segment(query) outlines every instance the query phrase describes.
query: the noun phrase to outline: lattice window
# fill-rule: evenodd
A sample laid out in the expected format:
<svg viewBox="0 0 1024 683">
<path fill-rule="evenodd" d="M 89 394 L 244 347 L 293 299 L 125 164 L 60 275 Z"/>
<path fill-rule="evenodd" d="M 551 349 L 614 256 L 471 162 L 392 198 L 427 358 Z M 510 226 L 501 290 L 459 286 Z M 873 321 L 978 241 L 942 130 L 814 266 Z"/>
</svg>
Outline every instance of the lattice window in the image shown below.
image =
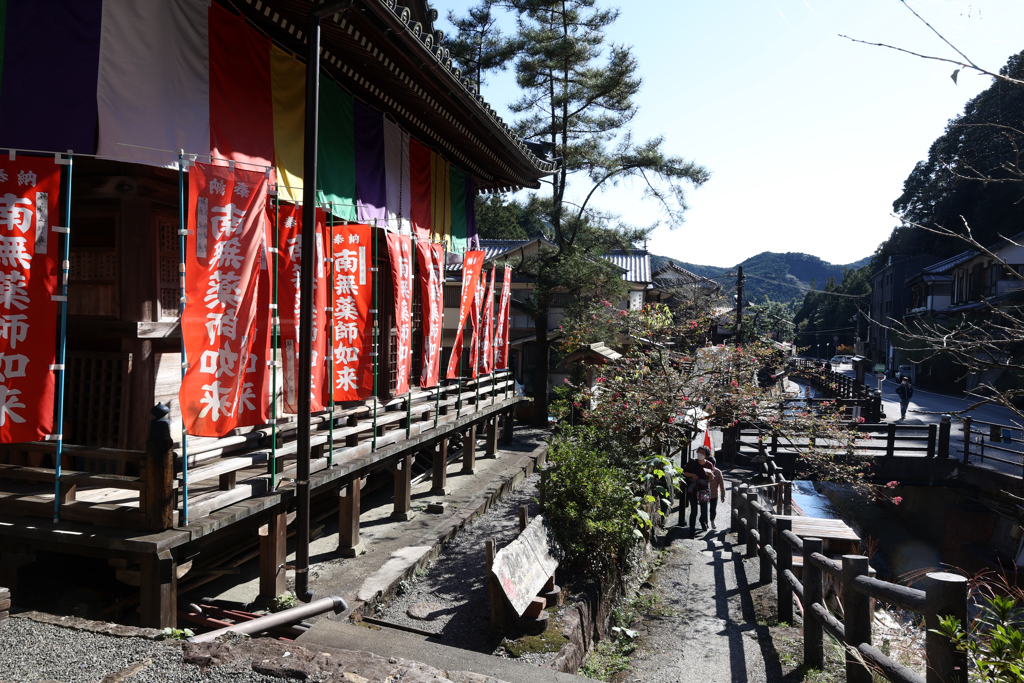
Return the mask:
<svg viewBox="0 0 1024 683">
<path fill-rule="evenodd" d="M 179 276 L 180 252 L 178 229 L 178 217 L 168 214 L 155 214 L 153 219 L 158 236 L 158 252 L 157 256 L 158 268 L 158 300 L 159 312 L 158 319 L 177 319 L 180 314 L 180 283 Z"/>
<path fill-rule="evenodd" d="M 132 358 L 131 353 L 112 353 L 67 351 L 67 378 L 65 402 L 65 420 L 63 431 L 65 440 L 70 443 L 99 447 L 125 448 L 127 441 L 127 410 L 130 392 L 127 384 Z M 111 460 L 88 464 L 102 472 L 113 472 L 117 468 Z"/>
</svg>

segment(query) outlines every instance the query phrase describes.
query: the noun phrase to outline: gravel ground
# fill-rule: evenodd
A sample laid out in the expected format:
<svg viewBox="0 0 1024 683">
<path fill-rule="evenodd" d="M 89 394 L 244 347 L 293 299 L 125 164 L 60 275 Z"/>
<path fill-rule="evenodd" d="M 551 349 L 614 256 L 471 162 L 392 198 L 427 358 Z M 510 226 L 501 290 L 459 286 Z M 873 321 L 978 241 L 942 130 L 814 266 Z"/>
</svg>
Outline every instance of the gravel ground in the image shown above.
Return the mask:
<svg viewBox="0 0 1024 683">
<path fill-rule="evenodd" d="M 96 682 L 140 664 L 140 670 L 129 678 L 130 683 L 165 683 L 169 681 L 188 683 L 281 683 L 284 679 L 256 674 L 249 667 L 248 660 L 229 667 L 214 667 L 203 673 L 197 666 L 183 663 L 180 643 L 173 641 L 156 641 L 143 638 L 110 636 L 47 624 L 13 616 L 0 630 L 0 681 L 32 682 L 37 681 L 59 681 L 63 683 Z"/>
<path fill-rule="evenodd" d="M 528 505 L 531 519 L 539 513 L 539 507 L 533 500 L 538 494 L 539 474 L 534 474 L 460 532 L 444 549 L 437 559 L 422 573 L 400 590 L 401 594 L 376 617 L 386 621 L 437 634 L 447 643 L 457 643 L 460 648 L 491 654 L 504 654 L 504 648 L 488 643 L 488 597 L 486 583 L 486 540 L 493 539 L 498 550 L 518 537 L 518 510 L 521 505 Z M 407 615 L 408 608 L 421 603 L 436 603 L 429 620 L 413 619 Z"/>
</svg>

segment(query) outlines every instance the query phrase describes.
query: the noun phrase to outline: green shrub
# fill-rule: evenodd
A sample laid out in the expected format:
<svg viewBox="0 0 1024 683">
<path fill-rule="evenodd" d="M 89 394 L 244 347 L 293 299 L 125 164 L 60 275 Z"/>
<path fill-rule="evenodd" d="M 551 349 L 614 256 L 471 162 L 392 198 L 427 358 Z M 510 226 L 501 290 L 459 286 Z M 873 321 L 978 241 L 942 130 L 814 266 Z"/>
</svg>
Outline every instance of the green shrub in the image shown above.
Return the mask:
<svg viewBox="0 0 1024 683">
<path fill-rule="evenodd" d="M 996 595 L 985 599 L 980 612 L 971 625 L 970 632 L 964 631 L 960 622 L 954 617 L 943 617 L 937 632 L 951 639 L 959 650 L 966 653 L 971 665 L 970 680 L 979 683 L 1018 683 L 1024 679 L 1024 632 L 1022 628 L 1022 611 L 1016 600 Z"/>
<path fill-rule="evenodd" d="M 623 468 L 612 464 L 612 456 L 607 452 L 608 443 L 601 438 L 601 433 L 592 427 L 582 426 L 564 430 L 551 441 L 549 456 L 550 463 L 544 481 L 545 513 L 566 554 L 564 564 L 598 578 L 606 577 L 619 560 L 626 557 L 628 549 L 642 538 L 637 526 L 637 503 L 628 483 L 635 478 Z"/>
</svg>

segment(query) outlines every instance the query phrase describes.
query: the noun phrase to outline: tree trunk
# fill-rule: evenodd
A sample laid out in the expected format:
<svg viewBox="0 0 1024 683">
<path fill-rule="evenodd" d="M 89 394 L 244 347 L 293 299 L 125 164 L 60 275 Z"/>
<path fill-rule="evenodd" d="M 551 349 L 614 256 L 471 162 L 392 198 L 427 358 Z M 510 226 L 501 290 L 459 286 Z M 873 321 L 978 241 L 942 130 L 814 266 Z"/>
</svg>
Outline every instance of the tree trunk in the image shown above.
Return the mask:
<svg viewBox="0 0 1024 683">
<path fill-rule="evenodd" d="M 535 336 L 537 349 L 536 366 L 534 376 L 534 400 L 532 425 L 538 427 L 547 427 L 548 421 L 548 386 L 549 364 L 548 313 L 546 308 L 534 317 L 535 327 Z"/>
</svg>

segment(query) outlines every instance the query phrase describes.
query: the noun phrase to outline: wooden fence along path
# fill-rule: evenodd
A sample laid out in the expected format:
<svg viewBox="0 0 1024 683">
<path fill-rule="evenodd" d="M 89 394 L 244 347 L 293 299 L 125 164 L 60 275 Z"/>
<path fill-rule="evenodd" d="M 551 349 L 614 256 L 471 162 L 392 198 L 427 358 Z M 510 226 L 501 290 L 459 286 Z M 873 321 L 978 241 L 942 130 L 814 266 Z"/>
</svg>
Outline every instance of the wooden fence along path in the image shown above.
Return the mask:
<svg viewBox="0 0 1024 683">
<path fill-rule="evenodd" d="M 146 451 L 64 446 L 65 464 L 60 477 L 61 519 L 132 530 L 158 531 L 203 518 L 232 504 L 277 490 L 278 485 L 294 479 L 297 465 L 296 422 L 292 419 L 239 434 L 217 439 L 189 439 L 187 467 L 178 448 L 169 443 L 151 440 Z M 497 440 L 498 419 L 510 411 L 515 400 L 511 375 L 499 372 L 497 377 L 466 380 L 427 390 L 419 390 L 386 402 L 360 404 L 311 417 L 311 474 L 358 460 L 360 469 L 388 466 L 395 458 L 394 447 L 408 440 L 431 446 L 429 434 L 449 431 L 454 424 L 471 417 L 472 424 L 464 430 L 475 438 L 478 421 L 487 429 L 488 447 Z M 0 509 L 6 514 L 52 517 L 54 505 L 53 443 L 41 442 L 0 446 Z M 435 488 L 443 488 L 444 468 L 434 465 Z"/>
<path fill-rule="evenodd" d="M 828 633 L 846 648 L 846 674 L 848 683 L 871 683 L 875 673 L 897 683 L 967 683 L 967 655 L 955 649 L 949 639 L 934 632 L 943 616 L 952 615 L 967 624 L 968 583 L 964 576 L 943 572 L 927 573 L 925 590 L 898 585 L 871 577 L 867 556 L 844 554 L 840 562 L 825 555 L 822 538 L 799 537 L 793 530 L 793 518 L 774 514 L 770 506 L 761 501 L 760 489 L 743 484 L 732 489 L 731 531 L 737 534 L 739 544 L 746 544 L 746 557 L 759 557 L 761 584 L 771 584 L 774 569 L 777 591 L 779 621 L 793 623 L 794 595 L 803 607 L 804 666 L 821 669 L 824 665 L 824 632 Z M 927 631 L 925 637 L 926 676 L 922 676 L 888 656 L 872 644 L 873 600 L 878 600 L 923 616 Z M 843 618 L 839 618 L 825 605 L 825 575 L 830 576 L 837 587 L 842 600 Z M 794 561 L 802 558 L 799 579 L 794 572 Z"/>
</svg>

